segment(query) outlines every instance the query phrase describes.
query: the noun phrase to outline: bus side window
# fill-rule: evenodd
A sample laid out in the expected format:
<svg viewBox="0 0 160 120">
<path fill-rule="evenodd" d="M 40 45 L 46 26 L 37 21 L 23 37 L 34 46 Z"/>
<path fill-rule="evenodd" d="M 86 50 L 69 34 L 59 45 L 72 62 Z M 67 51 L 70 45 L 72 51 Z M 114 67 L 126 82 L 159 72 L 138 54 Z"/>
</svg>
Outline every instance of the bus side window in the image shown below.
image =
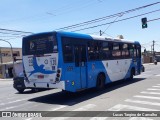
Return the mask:
<svg viewBox="0 0 160 120">
<path fill-rule="evenodd" d="M 73 46 L 71 45 L 64 45 L 63 48 L 63 52 L 64 62 L 69 63 L 69 62 L 73 62 Z"/>
<path fill-rule="evenodd" d="M 136 47 L 137 57 L 140 58 L 141 58 L 141 48 L 138 44 Z"/>
<path fill-rule="evenodd" d="M 99 60 L 100 59 L 99 56 L 99 51 L 101 43 L 97 41 L 94 41 L 94 46 L 95 58 L 94 60 Z"/>
<path fill-rule="evenodd" d="M 129 56 L 129 48 L 128 44 L 124 43 L 123 45 L 122 43 L 122 58 L 128 58 Z"/>
<path fill-rule="evenodd" d="M 97 49 L 94 41 L 89 41 L 88 44 L 88 59 L 91 60 L 96 60 L 97 59 L 96 50 Z"/>
<path fill-rule="evenodd" d="M 136 59 L 137 55 L 137 50 L 135 49 L 137 49 L 135 45 L 134 46 L 134 56 Z"/>
<path fill-rule="evenodd" d="M 130 58 L 133 58 L 134 56 L 134 45 L 132 44 L 130 44 L 129 49 Z"/>
<path fill-rule="evenodd" d="M 53 41 L 53 52 L 56 53 L 58 52 L 58 47 L 57 43 L 56 38 L 52 38 L 56 40 Z"/>
<path fill-rule="evenodd" d="M 81 56 L 80 62 L 86 62 L 87 61 L 86 56 L 86 46 L 84 45 L 82 47 L 81 45 L 80 51 L 81 55 L 80 58 Z"/>
<path fill-rule="evenodd" d="M 110 54 L 109 43 L 105 41 L 103 43 L 102 41 L 100 53 L 100 58 L 101 60 L 105 60 L 110 59 Z"/>
<path fill-rule="evenodd" d="M 113 59 L 116 59 L 121 57 L 121 55 L 120 44 L 118 43 L 113 43 L 113 47 L 112 54 Z"/>
</svg>

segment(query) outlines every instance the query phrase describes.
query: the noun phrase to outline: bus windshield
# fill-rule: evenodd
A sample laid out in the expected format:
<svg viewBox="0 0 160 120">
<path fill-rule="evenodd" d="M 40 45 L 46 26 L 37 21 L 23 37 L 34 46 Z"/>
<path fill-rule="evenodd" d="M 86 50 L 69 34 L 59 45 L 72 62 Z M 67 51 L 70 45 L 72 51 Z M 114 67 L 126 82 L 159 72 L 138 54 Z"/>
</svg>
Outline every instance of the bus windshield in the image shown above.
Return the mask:
<svg viewBox="0 0 160 120">
<path fill-rule="evenodd" d="M 32 36 L 24 38 L 23 41 L 23 55 L 41 55 L 51 53 L 57 53 L 57 44 L 55 35 L 51 34 L 42 34 L 40 35 Z"/>
</svg>

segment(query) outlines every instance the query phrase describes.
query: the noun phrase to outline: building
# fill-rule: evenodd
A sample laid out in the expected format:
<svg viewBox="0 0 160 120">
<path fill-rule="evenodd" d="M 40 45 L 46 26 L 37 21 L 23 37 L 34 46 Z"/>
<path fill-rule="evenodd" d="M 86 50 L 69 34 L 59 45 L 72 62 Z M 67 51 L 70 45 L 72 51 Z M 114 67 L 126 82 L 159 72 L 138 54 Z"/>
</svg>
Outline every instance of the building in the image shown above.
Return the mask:
<svg viewBox="0 0 160 120">
<path fill-rule="evenodd" d="M 0 78 L 12 78 L 14 75 L 15 74 L 13 70 L 13 63 L 12 52 L 10 47 L 0 47 Z M 13 48 L 13 54 L 14 58 L 15 58 L 19 60 L 23 59 L 22 58 L 22 48 Z M 17 66 L 21 66 L 23 65 L 19 65 L 23 63 L 20 61 L 16 61 L 18 62 L 13 62 L 15 63 L 14 67 Z"/>
<path fill-rule="evenodd" d="M 153 53 L 150 51 L 146 51 L 146 53 L 142 53 L 143 63 L 153 63 L 154 59 L 158 60 L 156 61 L 159 62 L 160 62 L 160 52 L 156 52 L 155 51 L 154 56 L 153 58 Z"/>
<path fill-rule="evenodd" d="M 13 61 L 12 60 L 12 55 L 11 48 L 9 47 L 0 47 L 0 63 L 5 63 Z M 22 59 L 22 48 L 13 48 L 13 56 L 17 58 L 18 59 Z"/>
</svg>

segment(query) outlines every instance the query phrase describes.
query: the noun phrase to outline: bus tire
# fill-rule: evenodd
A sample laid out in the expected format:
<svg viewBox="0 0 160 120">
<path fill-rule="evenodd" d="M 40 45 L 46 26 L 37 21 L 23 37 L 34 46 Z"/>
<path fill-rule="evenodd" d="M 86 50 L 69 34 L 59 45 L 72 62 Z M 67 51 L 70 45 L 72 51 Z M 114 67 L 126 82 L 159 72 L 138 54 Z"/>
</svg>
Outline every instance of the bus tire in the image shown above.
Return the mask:
<svg viewBox="0 0 160 120">
<path fill-rule="evenodd" d="M 130 72 L 130 76 L 129 79 L 132 80 L 133 80 L 134 73 L 134 69 L 132 68 Z"/>
<path fill-rule="evenodd" d="M 100 73 L 97 78 L 96 89 L 98 90 L 102 90 L 105 86 L 105 75 L 101 73 Z"/>
<path fill-rule="evenodd" d="M 18 89 L 16 90 L 20 93 L 23 93 L 25 89 Z"/>
</svg>

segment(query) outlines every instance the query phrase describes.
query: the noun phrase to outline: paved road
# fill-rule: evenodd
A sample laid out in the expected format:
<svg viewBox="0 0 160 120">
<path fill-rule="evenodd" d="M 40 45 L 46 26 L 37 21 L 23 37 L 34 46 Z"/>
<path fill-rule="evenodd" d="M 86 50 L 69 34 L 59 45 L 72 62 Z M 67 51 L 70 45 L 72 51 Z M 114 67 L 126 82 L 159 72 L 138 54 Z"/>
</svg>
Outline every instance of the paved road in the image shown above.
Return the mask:
<svg viewBox="0 0 160 120">
<path fill-rule="evenodd" d="M 150 64 L 145 66 L 147 71 L 140 75 L 135 77 L 133 81 L 122 81 L 107 85 L 105 89 L 101 91 L 97 91 L 93 89 L 84 91 L 76 94 L 70 94 L 62 93 L 61 90 L 56 89 L 33 93 L 30 90 L 26 90 L 24 94 L 20 94 L 12 87 L 13 81 L 11 80 L 0 80 L 0 111 L 57 111 L 155 111 L 160 110 L 160 64 L 156 65 Z M 88 119 L 93 120 L 99 119 L 106 120 L 104 119 L 111 120 L 155 120 L 160 118 L 148 117 L 143 118 L 139 117 L 138 118 L 134 117 L 129 118 L 116 117 L 112 118 L 102 117 L 97 113 L 97 117 L 87 117 L 82 120 Z M 63 117 L 53 118 L 49 117 L 46 119 L 52 120 L 57 120 L 74 119 L 79 120 L 83 118 L 78 118 Z M 23 118 L 23 120 L 37 120 L 37 118 Z M 0 119 L 6 119 L 5 117 Z M 13 120 L 18 118 L 11 119 Z M 45 119 L 47 118 L 40 118 Z"/>
</svg>

